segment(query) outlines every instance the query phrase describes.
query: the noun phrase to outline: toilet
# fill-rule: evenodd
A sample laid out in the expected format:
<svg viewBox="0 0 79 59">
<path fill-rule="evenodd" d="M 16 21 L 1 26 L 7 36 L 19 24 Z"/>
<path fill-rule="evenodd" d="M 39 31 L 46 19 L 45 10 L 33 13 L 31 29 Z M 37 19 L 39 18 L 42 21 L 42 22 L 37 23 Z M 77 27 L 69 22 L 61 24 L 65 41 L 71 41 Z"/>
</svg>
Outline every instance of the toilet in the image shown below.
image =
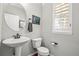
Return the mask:
<svg viewBox="0 0 79 59">
<path fill-rule="evenodd" d="M 41 56 L 48 56 L 49 55 L 49 51 L 48 48 L 44 47 L 41 46 L 42 38 L 35 38 L 37 39 L 32 39 L 32 42 L 33 48 L 37 49 L 38 55 Z"/>
</svg>

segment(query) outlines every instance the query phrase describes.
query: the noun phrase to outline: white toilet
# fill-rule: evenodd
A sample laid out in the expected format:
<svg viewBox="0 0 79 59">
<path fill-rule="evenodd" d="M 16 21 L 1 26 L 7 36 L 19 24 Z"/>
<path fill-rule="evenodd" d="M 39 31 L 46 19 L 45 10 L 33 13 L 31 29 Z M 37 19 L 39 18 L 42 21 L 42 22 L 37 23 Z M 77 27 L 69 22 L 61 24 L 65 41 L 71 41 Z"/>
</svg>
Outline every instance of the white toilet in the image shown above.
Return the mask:
<svg viewBox="0 0 79 59">
<path fill-rule="evenodd" d="M 41 56 L 48 56 L 49 54 L 49 50 L 45 47 L 41 47 L 42 38 L 35 38 L 37 39 L 32 39 L 33 47 L 34 48 L 36 48 L 38 52 L 38 55 Z"/>
</svg>

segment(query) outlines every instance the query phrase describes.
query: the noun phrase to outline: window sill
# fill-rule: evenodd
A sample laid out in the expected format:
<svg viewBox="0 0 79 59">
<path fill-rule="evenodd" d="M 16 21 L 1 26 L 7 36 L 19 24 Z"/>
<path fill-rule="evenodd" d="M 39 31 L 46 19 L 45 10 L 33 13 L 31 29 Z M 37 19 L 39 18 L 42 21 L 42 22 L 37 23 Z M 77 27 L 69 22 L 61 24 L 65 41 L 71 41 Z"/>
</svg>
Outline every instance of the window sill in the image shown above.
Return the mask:
<svg viewBox="0 0 79 59">
<path fill-rule="evenodd" d="M 51 31 L 55 34 L 63 34 L 68 35 L 72 35 L 72 31 L 65 32 L 55 31 Z"/>
</svg>

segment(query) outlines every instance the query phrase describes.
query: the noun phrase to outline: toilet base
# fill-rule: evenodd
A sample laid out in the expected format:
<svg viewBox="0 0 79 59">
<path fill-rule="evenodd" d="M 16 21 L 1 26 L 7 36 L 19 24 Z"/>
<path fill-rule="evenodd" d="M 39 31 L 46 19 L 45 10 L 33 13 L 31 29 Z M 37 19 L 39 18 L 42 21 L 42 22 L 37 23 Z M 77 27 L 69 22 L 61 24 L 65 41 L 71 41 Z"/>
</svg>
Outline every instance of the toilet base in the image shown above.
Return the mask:
<svg viewBox="0 0 79 59">
<path fill-rule="evenodd" d="M 31 56 L 38 56 L 38 53 L 36 53 Z"/>
<path fill-rule="evenodd" d="M 31 56 L 42 56 L 37 53 L 36 53 Z M 48 56 L 50 56 L 49 54 Z"/>
</svg>

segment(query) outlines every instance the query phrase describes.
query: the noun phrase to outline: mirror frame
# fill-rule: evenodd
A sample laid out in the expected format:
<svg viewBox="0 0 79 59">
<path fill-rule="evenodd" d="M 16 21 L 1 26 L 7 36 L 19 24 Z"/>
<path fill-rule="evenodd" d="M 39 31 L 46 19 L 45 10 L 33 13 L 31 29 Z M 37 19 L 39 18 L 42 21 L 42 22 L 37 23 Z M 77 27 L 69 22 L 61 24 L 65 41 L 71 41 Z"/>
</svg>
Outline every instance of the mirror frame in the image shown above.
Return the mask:
<svg viewBox="0 0 79 59">
<path fill-rule="evenodd" d="M 25 13 L 25 17 L 24 20 L 19 19 L 19 30 L 17 31 L 20 31 L 26 28 L 23 28 L 26 26 L 26 21 L 27 17 L 26 19 L 27 14 L 26 16 L 26 11 L 24 7 L 21 3 L 17 3 L 18 4 L 22 7 L 19 7 L 16 5 L 16 3 L 13 3 L 14 6 L 17 6 L 18 8 L 22 8 Z M 21 22 L 24 23 L 25 23 L 24 27 L 23 25 L 22 27 Z M 11 30 L 15 31 L 15 30 L 11 28 L 8 26 Z M 12 3 L 8 3 L 8 4 L 12 4 Z M 4 14 L 6 13 L 5 11 Z M 6 24 L 8 25 L 7 22 Z M 14 13 L 13 15 L 15 15 Z M 17 14 L 17 16 L 18 16 L 18 15 Z"/>
</svg>

